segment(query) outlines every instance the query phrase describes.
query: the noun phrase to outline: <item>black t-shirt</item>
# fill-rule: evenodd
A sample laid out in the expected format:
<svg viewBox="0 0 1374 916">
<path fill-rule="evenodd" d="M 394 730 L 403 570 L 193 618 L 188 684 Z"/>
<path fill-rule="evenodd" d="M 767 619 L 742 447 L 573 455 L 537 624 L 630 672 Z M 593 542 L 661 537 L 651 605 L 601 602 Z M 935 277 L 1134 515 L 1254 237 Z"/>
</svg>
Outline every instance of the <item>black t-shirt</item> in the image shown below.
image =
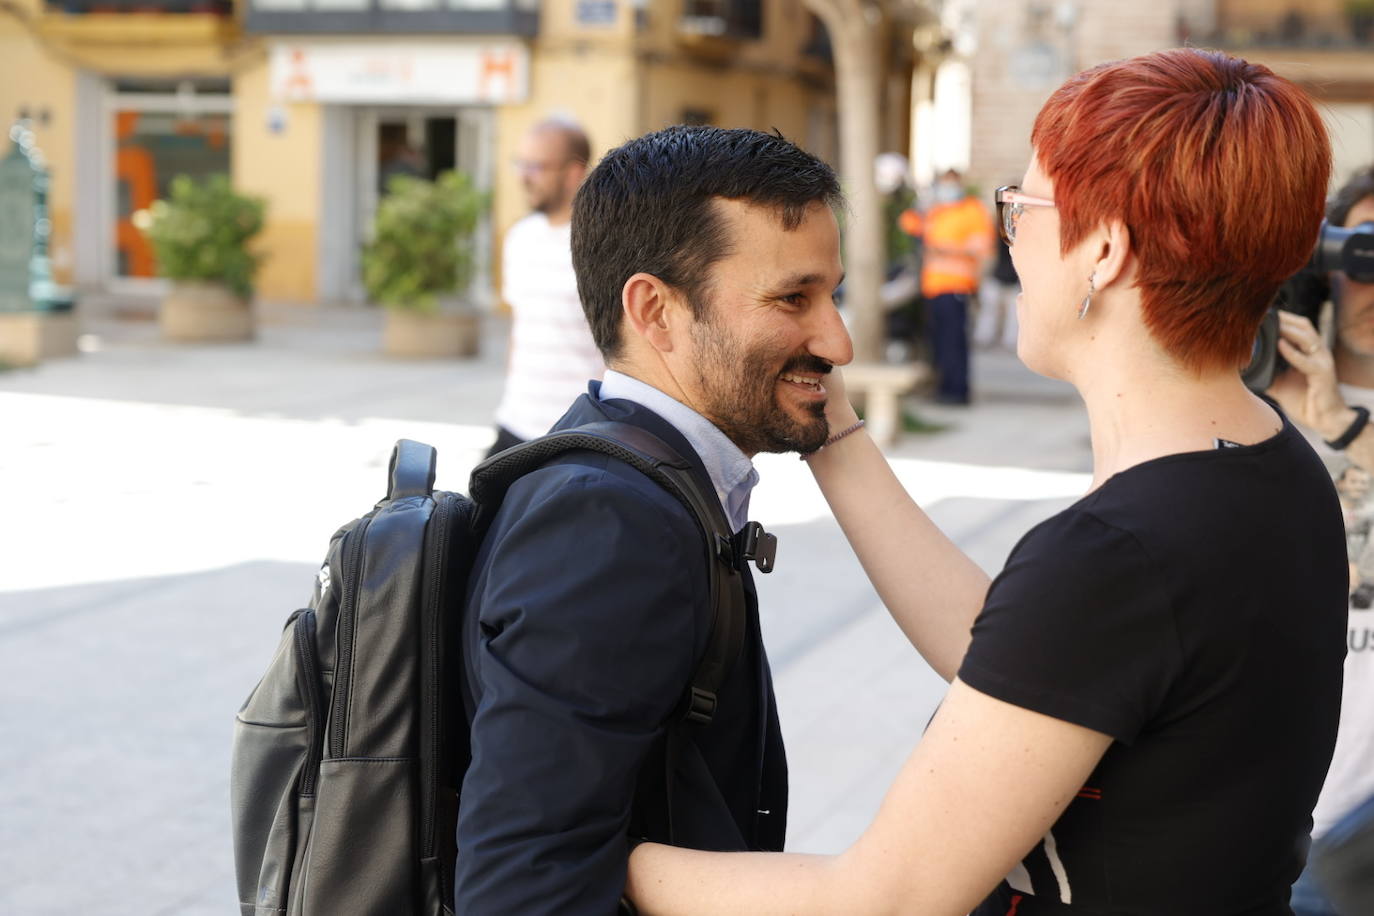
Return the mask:
<svg viewBox="0 0 1374 916">
<path fill-rule="evenodd" d="M 1288 914 L 1288 887 L 1301 871 L 1313 808 L 1330 759 L 1340 707 L 1348 577 L 1341 513 L 1330 479 L 1309 445 L 1286 421 L 1280 434 L 1255 445 L 1166 456 L 1129 468 L 1074 505 L 1033 529 L 1020 541 L 991 587 L 958 676 L 973 688 L 1007 702 L 1105 733 L 1115 739 L 1089 780 L 1048 834 L 977 914 L 1149 914 L 1153 916 L 1220 916 Z"/>
</svg>

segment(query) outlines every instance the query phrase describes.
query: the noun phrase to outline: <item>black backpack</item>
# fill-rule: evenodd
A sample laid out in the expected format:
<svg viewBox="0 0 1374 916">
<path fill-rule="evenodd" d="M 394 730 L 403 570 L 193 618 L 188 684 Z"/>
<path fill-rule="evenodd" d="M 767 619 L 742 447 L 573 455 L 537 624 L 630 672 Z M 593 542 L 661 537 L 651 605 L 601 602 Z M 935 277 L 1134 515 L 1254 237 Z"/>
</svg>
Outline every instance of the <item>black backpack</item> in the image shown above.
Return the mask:
<svg viewBox="0 0 1374 916">
<path fill-rule="evenodd" d="M 372 511 L 334 533 L 309 606 L 290 615 L 274 658 L 236 717 L 231 770 L 232 827 L 241 916 L 368 914 L 452 914 L 458 794 L 469 757 L 467 727 L 461 701 L 460 619 L 467 579 L 479 545 L 509 486 L 522 475 L 571 450 L 587 450 L 609 455 L 638 469 L 678 499 L 698 521 L 708 548 L 713 614 L 712 634 L 669 733 L 712 720 L 718 691 L 742 647 L 746 600 L 739 570 L 746 559 L 771 572 L 775 541 L 754 522 L 734 536 L 714 493 L 701 491 L 684 460 L 658 438 L 638 427 L 604 421 L 544 436 L 495 455 L 474 469 L 467 496 L 434 490 L 436 451 L 427 445 L 401 439 L 392 454 L 387 495 Z"/>
</svg>

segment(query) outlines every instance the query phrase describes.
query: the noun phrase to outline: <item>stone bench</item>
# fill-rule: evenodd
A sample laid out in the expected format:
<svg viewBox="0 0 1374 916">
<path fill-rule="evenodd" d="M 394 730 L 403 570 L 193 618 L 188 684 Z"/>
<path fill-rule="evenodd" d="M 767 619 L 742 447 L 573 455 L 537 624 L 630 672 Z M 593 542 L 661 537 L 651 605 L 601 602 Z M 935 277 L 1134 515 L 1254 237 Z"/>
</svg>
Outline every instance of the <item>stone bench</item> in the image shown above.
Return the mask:
<svg viewBox="0 0 1374 916">
<path fill-rule="evenodd" d="M 906 364 L 900 365 L 870 363 L 850 365 L 842 368 L 846 390 L 857 407 L 861 406 L 869 435 L 879 445 L 885 447 L 893 443 L 901 429 L 901 397 L 927 378 L 930 370 L 924 364 Z"/>
<path fill-rule="evenodd" d="M 77 355 L 78 323 L 72 311 L 23 310 L 10 312 L 0 310 L 0 361 L 12 367 L 33 367 L 45 359 Z"/>
</svg>

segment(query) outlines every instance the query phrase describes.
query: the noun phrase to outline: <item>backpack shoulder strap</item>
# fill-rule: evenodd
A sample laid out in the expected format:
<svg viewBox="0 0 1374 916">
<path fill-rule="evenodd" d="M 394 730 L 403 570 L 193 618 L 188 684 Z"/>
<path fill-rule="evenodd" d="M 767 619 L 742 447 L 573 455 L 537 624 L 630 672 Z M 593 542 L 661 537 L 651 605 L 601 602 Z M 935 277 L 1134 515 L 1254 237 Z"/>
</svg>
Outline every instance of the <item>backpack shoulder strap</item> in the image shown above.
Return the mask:
<svg viewBox="0 0 1374 916">
<path fill-rule="evenodd" d="M 707 725 L 714 716 L 718 692 L 738 657 L 744 641 L 747 608 L 743 580 L 731 529 L 715 493 L 704 493 L 692 473 L 690 464 L 658 437 L 639 427 L 610 420 L 553 433 L 515 446 L 479 464 L 473 472 L 468 493 L 478 505 L 478 525 L 486 526 L 514 481 L 567 451 L 584 450 L 605 454 L 632 466 L 674 496 L 697 522 L 705 538 L 710 559 L 708 571 L 713 614 L 707 644 L 681 705 L 682 719 Z"/>
</svg>

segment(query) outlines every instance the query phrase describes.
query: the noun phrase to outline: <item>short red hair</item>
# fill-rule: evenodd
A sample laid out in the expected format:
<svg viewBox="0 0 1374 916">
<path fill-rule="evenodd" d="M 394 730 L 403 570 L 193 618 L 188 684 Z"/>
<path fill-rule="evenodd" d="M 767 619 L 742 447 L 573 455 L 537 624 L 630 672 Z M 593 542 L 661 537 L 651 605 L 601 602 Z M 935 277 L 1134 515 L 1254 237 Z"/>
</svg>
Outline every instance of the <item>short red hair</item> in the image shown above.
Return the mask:
<svg viewBox="0 0 1374 916">
<path fill-rule="evenodd" d="M 1182 364 L 1194 370 L 1244 365 L 1249 359 L 1258 325 L 1282 282 L 1309 259 L 1319 230 L 1331 165 L 1330 145 L 1320 117 L 1302 89 L 1266 68 L 1216 51 L 1180 47 L 1102 65 L 1078 73 L 1055 92 L 1039 112 L 1031 137 L 1041 169 L 1051 178 L 1061 221 L 1061 250 L 1067 254 L 1094 226 L 1119 217 L 1130 230 L 1146 324 L 1154 338 Z"/>
</svg>

